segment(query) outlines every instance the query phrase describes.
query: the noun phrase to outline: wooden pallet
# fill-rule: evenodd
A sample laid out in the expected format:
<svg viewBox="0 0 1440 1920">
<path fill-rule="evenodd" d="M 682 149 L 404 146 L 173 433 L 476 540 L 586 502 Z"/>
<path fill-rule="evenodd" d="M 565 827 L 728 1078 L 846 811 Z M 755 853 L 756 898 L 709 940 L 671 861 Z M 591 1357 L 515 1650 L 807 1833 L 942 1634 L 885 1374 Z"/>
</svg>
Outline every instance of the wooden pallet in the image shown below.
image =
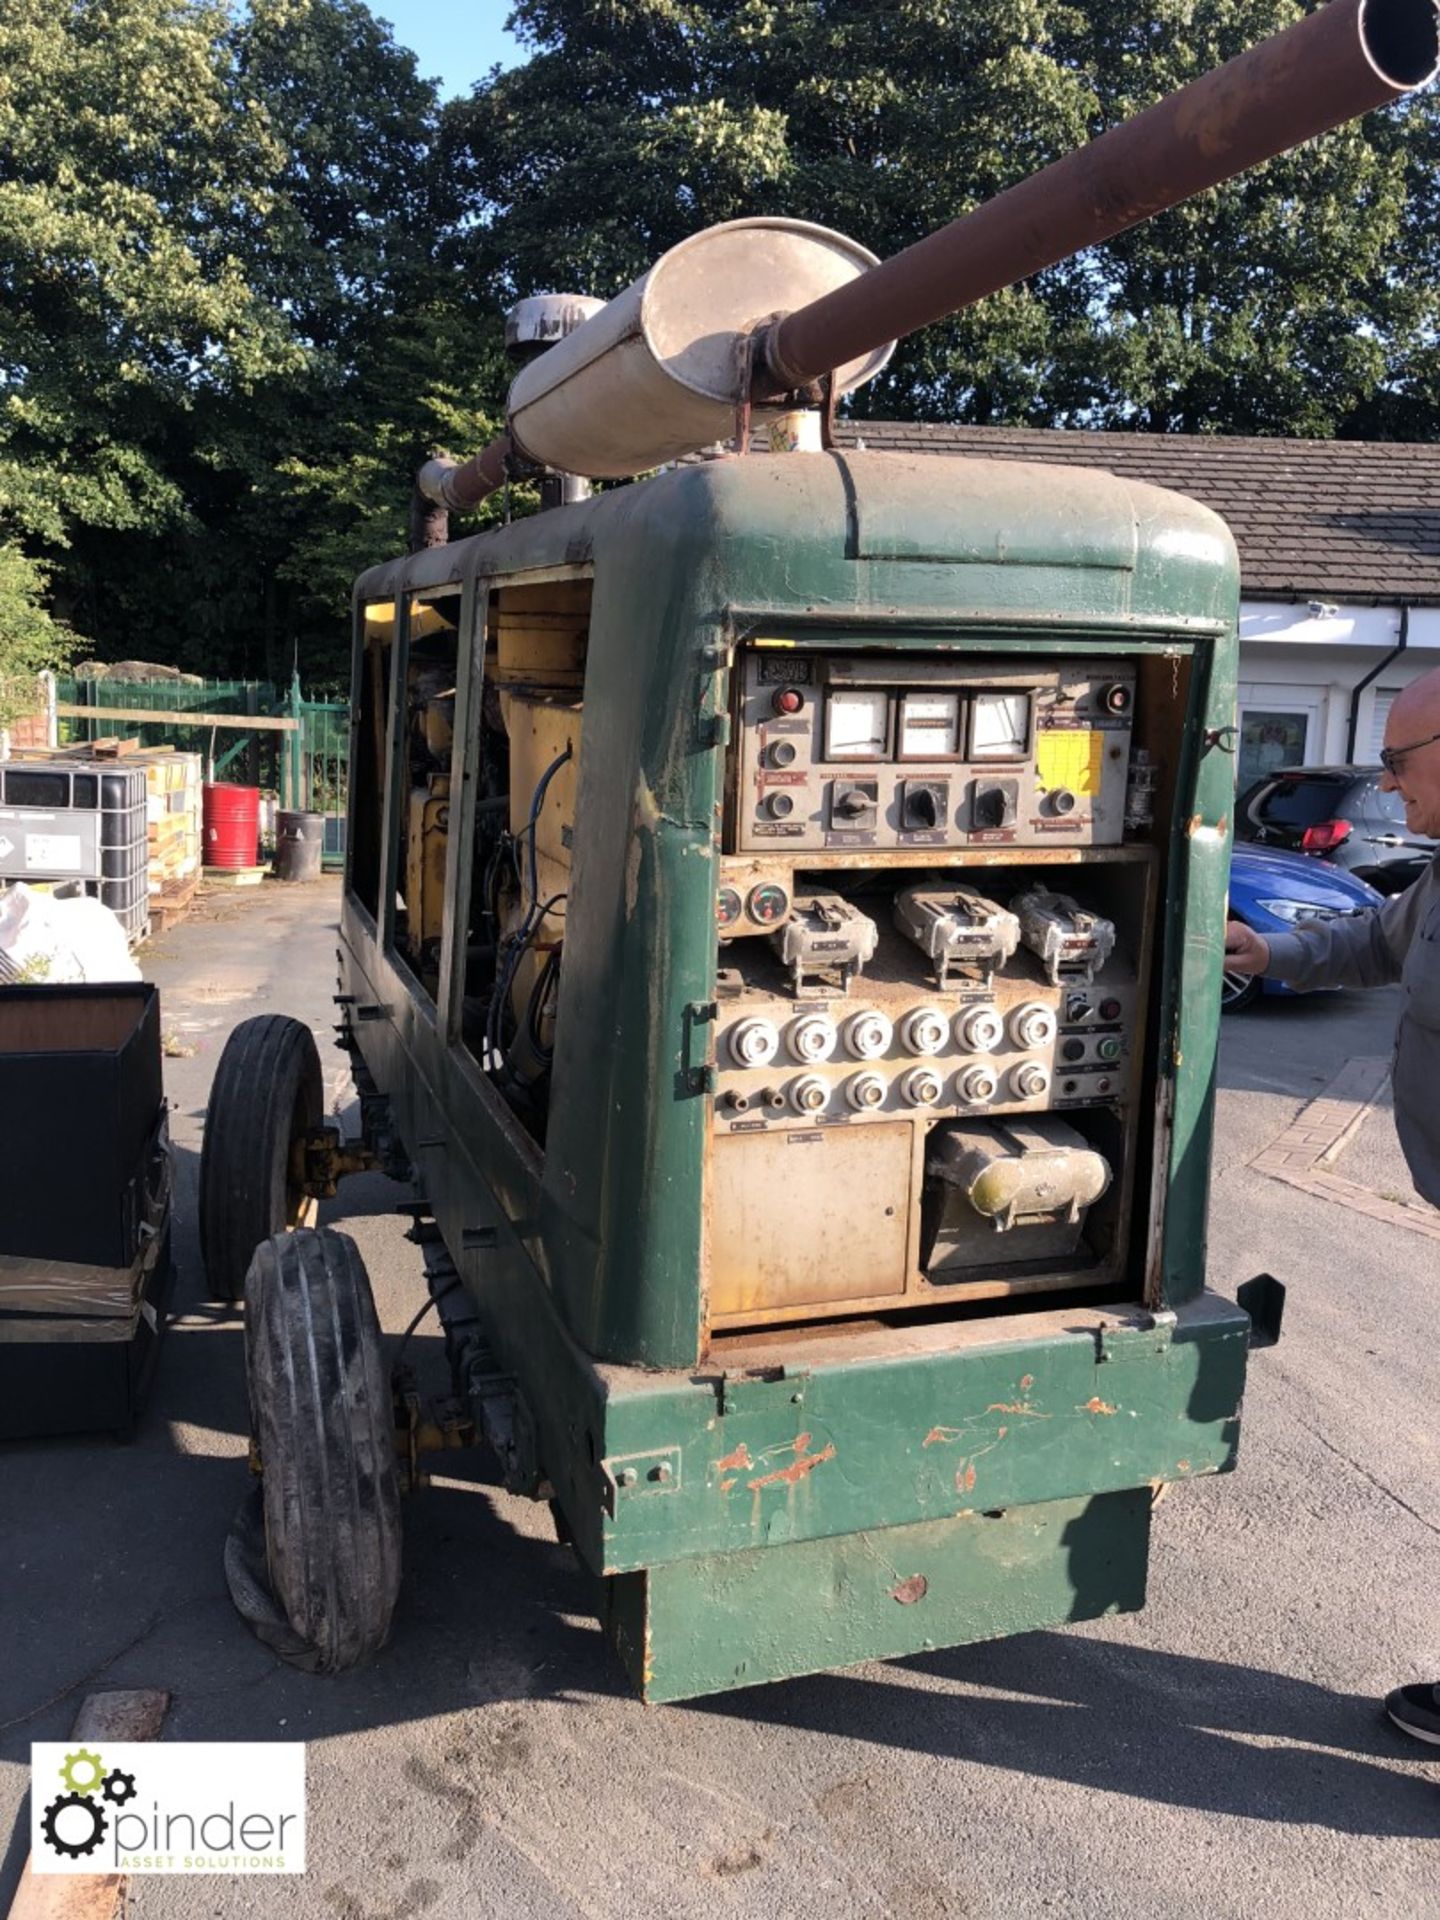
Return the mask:
<svg viewBox="0 0 1440 1920">
<path fill-rule="evenodd" d="M 270 865 L 266 863 L 254 866 L 239 868 L 218 868 L 207 866 L 203 868 L 203 877 L 207 886 L 216 886 L 234 889 L 261 884 L 271 870 Z"/>
<path fill-rule="evenodd" d="M 152 935 L 164 935 L 188 912 L 198 889 L 198 876 L 192 876 L 186 880 L 168 882 L 159 893 L 150 895 L 149 908 Z"/>
</svg>

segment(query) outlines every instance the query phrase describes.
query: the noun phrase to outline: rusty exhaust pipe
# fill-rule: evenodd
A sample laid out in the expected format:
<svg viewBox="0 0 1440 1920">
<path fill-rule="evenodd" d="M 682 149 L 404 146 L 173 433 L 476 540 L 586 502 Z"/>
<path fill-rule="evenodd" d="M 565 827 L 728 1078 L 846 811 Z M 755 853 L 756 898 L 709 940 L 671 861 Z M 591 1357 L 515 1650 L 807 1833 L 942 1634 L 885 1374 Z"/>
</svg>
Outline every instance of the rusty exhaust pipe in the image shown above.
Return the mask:
<svg viewBox="0 0 1440 1920">
<path fill-rule="evenodd" d="M 1330 4 L 1035 174 L 847 285 L 770 325 L 757 364 L 763 394 L 793 391 L 896 338 L 903 337 L 1426 83 L 1440 67 L 1440 27 L 1435 0 L 1331 0 Z"/>
<path fill-rule="evenodd" d="M 503 484 L 512 444 L 508 434 L 501 434 L 479 453 L 460 464 L 443 457 L 432 458 L 423 465 L 416 476 L 416 488 L 421 495 L 437 507 L 460 512 L 471 511 Z"/>
</svg>

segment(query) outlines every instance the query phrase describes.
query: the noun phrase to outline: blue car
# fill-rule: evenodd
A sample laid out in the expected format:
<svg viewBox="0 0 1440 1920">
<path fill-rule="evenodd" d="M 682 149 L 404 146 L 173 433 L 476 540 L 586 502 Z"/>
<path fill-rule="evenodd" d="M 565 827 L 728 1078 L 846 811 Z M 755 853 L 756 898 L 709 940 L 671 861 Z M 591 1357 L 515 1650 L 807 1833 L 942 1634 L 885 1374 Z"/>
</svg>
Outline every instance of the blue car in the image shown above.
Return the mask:
<svg viewBox="0 0 1440 1920">
<path fill-rule="evenodd" d="M 1290 931 L 1298 922 L 1367 914 L 1381 907 L 1385 898 L 1369 885 L 1337 867 L 1308 855 L 1271 849 L 1237 842 L 1233 849 L 1230 879 L 1230 915 L 1263 935 Z M 1263 992 L 1290 992 L 1281 982 L 1226 971 L 1223 979 L 1222 1012 L 1234 1012 L 1253 1005 Z"/>
</svg>

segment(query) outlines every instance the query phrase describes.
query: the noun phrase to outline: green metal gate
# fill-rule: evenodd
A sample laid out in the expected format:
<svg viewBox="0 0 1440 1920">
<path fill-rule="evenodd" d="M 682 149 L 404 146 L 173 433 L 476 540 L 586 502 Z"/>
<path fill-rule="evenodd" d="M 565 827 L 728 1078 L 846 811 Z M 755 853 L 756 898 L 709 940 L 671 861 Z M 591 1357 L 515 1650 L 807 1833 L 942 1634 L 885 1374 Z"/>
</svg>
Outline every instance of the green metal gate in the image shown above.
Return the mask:
<svg viewBox="0 0 1440 1920">
<path fill-rule="evenodd" d="M 327 867 L 344 867 L 350 724 L 348 704 L 305 699 L 297 674 L 293 678 L 283 710 L 300 722 L 298 730 L 284 736 L 280 784 L 281 806 L 324 815 L 323 863 Z"/>
<path fill-rule="evenodd" d="M 169 744 L 203 754 L 208 779 L 244 783 L 277 794 L 281 808 L 324 815 L 324 865 L 343 867 L 349 751 L 349 707 L 342 702 L 306 699 L 297 673 L 285 692 L 265 681 L 130 681 L 62 676 L 56 684 L 59 703 L 85 706 L 87 714 L 61 722 L 65 739 L 93 739 L 112 734 L 138 735 L 145 745 Z M 294 731 L 219 729 L 187 719 L 192 714 L 226 714 L 292 718 L 299 723 Z M 106 719 L 105 709 L 164 711 L 164 720 Z"/>
</svg>

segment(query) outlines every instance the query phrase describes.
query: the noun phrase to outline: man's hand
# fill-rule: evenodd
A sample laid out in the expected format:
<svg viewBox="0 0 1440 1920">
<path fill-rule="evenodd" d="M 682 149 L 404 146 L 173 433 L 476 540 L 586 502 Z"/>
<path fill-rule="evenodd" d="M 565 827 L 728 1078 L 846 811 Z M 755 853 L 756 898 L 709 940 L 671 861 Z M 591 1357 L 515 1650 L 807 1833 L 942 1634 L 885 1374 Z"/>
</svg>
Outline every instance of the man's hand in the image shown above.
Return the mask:
<svg viewBox="0 0 1440 1920">
<path fill-rule="evenodd" d="M 1263 974 L 1269 965 L 1270 951 L 1267 941 L 1255 931 L 1239 921 L 1231 919 L 1227 922 L 1224 955 L 1224 963 L 1227 970 L 1246 975 Z"/>
</svg>

